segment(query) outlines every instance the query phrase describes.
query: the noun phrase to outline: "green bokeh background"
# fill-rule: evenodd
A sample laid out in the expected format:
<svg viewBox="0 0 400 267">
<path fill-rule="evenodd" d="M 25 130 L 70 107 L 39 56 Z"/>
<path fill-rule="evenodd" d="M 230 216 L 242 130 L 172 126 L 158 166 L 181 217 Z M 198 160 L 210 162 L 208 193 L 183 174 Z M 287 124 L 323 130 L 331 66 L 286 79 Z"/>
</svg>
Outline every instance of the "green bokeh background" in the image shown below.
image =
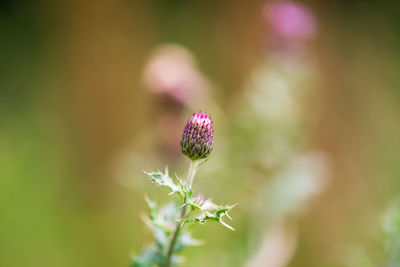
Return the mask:
<svg viewBox="0 0 400 267">
<path fill-rule="evenodd" d="M 201 169 L 196 182 L 200 192 L 211 194 L 217 202 L 240 203 L 231 214 L 236 232 L 231 232 L 211 223 L 194 228 L 195 235 L 207 241 L 206 246 L 185 250 L 186 266 L 242 266 L 257 247 L 257 229 L 253 229 L 254 221 L 261 220 L 248 206 L 257 179 L 244 175 L 257 166 L 236 164 L 238 159 L 252 153 L 246 147 L 246 141 L 251 142 L 252 135 L 231 132 L 240 121 L 229 118 L 238 108 L 240 96 L 249 75 L 261 57 L 264 32 L 260 13 L 264 1 L 199 1 L 167 0 L 149 1 L 101 0 L 97 1 L 5 0 L 0 6 L 0 267 L 128 266 L 130 255 L 139 252 L 152 238 L 138 216 L 146 210 L 143 198 L 145 193 L 160 201 L 165 200 L 166 191 L 152 186 L 144 177 L 142 170 L 163 169 L 166 164 L 176 173 L 185 174 L 187 162 L 183 155 L 169 156 L 162 152 L 157 124 L 162 112 L 156 97 L 144 88 L 141 79 L 142 70 L 149 54 L 155 46 L 167 42 L 180 43 L 193 52 L 202 71 L 214 85 L 211 99 L 198 108 L 221 111 L 215 117 L 216 132 L 215 159 L 221 160 L 224 149 L 220 147 L 234 137 L 242 141 L 230 152 L 234 160 L 227 159 L 223 166 L 229 169 L 226 176 L 210 177 Z M 318 118 L 307 131 L 308 141 L 313 148 L 329 153 L 332 163 L 330 184 L 302 214 L 293 219 L 299 233 L 298 247 L 288 266 L 374 266 L 371 262 L 383 262 L 380 218 L 388 203 L 400 191 L 400 32 L 399 5 L 393 1 L 302 1 L 314 11 L 318 21 L 319 36 L 309 46 L 318 62 L 318 85 L 312 98 L 313 112 Z M 114 177 L 132 177 L 129 187 Z M 185 119 L 193 110 L 188 109 L 180 119 L 183 127 Z M 210 159 L 210 168 L 221 164 Z M 243 123 L 253 118 L 243 117 Z"/>
</svg>

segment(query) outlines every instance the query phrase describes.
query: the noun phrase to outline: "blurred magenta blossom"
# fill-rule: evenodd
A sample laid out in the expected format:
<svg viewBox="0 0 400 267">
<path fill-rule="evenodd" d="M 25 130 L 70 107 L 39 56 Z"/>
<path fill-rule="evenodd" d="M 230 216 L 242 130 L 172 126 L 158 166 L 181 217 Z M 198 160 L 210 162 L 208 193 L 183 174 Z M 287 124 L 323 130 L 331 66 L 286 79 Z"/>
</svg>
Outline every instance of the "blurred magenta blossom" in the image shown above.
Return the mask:
<svg viewBox="0 0 400 267">
<path fill-rule="evenodd" d="M 168 45 L 163 45 L 155 49 L 144 69 L 143 77 L 144 83 L 147 88 L 155 93 L 165 94 L 186 105 L 190 105 L 194 104 L 202 99 L 208 84 L 205 78 L 197 68 L 195 60 L 190 51 L 180 45 L 170 44 Z"/>
<path fill-rule="evenodd" d="M 303 40 L 312 39 L 316 34 L 316 24 L 314 16 L 311 10 L 299 4 L 295 3 L 291 1 L 277 1 L 275 2 L 270 2 L 265 5 L 263 9 L 263 15 L 265 20 L 271 27 L 275 34 L 282 38 L 290 40 Z"/>
</svg>

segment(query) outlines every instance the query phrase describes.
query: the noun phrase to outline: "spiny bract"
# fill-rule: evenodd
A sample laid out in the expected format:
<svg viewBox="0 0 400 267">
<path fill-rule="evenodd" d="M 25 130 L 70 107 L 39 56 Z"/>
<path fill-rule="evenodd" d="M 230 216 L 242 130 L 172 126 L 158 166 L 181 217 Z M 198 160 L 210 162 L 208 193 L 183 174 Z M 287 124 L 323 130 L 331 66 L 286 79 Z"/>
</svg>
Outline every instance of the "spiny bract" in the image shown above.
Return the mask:
<svg viewBox="0 0 400 267">
<path fill-rule="evenodd" d="M 207 158 L 213 149 L 214 137 L 213 122 L 207 114 L 202 112 L 192 114 L 187 122 L 182 134 L 180 142 L 181 148 L 183 153 L 193 161 Z"/>
</svg>

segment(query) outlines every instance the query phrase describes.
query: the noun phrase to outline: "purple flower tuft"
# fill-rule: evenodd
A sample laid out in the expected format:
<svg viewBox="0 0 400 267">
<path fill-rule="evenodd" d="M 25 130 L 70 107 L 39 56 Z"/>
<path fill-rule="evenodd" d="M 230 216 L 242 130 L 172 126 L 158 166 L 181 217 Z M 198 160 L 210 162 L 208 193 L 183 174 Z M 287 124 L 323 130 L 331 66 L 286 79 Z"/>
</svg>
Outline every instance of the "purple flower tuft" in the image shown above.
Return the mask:
<svg viewBox="0 0 400 267">
<path fill-rule="evenodd" d="M 206 113 L 198 112 L 200 113 L 194 113 L 189 120 L 188 120 L 181 137 L 180 143 L 183 154 L 187 156 L 193 161 L 207 158 L 211 152 L 213 148 L 214 137 L 213 122 L 210 118 Z"/>
</svg>

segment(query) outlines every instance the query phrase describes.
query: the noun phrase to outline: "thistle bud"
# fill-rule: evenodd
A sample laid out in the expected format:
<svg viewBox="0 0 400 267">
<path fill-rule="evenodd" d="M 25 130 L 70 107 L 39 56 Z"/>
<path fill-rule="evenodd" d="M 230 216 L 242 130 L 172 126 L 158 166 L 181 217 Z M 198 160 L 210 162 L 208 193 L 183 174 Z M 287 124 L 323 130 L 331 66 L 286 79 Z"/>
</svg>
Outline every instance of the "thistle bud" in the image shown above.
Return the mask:
<svg viewBox="0 0 400 267">
<path fill-rule="evenodd" d="M 188 120 L 183 132 L 180 142 L 181 148 L 183 153 L 193 161 L 207 158 L 211 152 L 213 148 L 214 137 L 213 122 L 210 118 L 206 113 L 199 112 L 198 114 L 194 113 L 192 117 Z"/>
</svg>

